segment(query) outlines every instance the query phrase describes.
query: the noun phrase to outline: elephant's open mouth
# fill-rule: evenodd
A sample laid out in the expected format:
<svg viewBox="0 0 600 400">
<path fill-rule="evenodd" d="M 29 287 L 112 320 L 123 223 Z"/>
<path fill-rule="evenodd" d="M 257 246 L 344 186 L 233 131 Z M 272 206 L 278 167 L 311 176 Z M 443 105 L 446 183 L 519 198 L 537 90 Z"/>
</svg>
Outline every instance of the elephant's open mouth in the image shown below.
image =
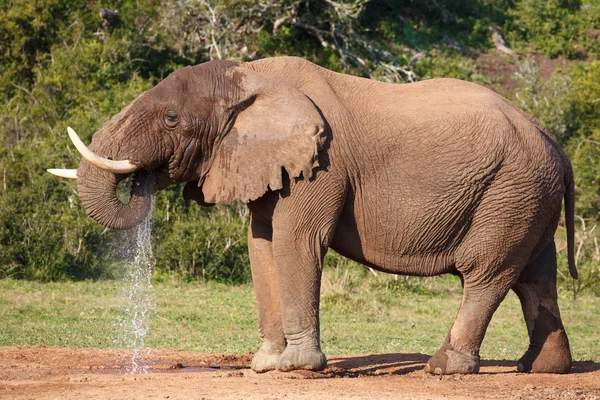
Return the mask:
<svg viewBox="0 0 600 400">
<path fill-rule="evenodd" d="M 139 175 L 137 171 L 119 179 L 116 189 L 116 195 L 119 201 L 124 204 L 128 204 L 131 200 L 133 193 L 134 185 L 134 181 L 139 182 Z"/>
<path fill-rule="evenodd" d="M 126 175 L 116 175 L 118 182 L 116 188 L 116 195 L 118 200 L 125 205 L 129 204 L 134 194 L 141 197 L 145 197 L 150 196 L 157 191 L 156 186 L 156 174 L 152 171 L 146 171 L 141 169 Z"/>
</svg>

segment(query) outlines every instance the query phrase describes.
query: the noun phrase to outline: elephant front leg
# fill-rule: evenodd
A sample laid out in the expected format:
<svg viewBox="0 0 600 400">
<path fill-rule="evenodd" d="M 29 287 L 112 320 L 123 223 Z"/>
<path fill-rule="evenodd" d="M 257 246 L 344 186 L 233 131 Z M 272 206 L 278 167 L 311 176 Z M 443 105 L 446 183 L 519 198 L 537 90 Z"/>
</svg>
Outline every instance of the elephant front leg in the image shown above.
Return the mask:
<svg viewBox="0 0 600 400">
<path fill-rule="evenodd" d="M 271 227 L 252 218 L 248 232 L 248 244 L 252 275 L 258 309 L 259 330 L 261 335 L 262 344 L 259 350 L 253 357 L 251 367 L 255 372 L 263 372 L 274 370 L 281 355 L 286 347 L 286 343 L 282 324 L 279 295 L 272 250 L 272 231 Z"/>
<path fill-rule="evenodd" d="M 295 237 L 286 227 L 281 230 L 274 229 L 274 253 L 281 304 L 283 329 L 287 345 L 277 364 L 277 370 L 288 371 L 302 369 L 318 371 L 325 368 L 327 364 L 326 358 L 320 348 L 319 307 L 319 299 L 322 267 L 325 249 L 318 237 L 307 237 L 301 238 Z"/>
</svg>

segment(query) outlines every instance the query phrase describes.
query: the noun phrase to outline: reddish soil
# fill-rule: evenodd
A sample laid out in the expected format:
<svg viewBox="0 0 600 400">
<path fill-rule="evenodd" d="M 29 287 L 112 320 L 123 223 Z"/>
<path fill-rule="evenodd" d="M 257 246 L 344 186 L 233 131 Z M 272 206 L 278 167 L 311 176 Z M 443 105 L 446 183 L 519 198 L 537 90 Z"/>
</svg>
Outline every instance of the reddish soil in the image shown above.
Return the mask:
<svg viewBox="0 0 600 400">
<path fill-rule="evenodd" d="M 421 354 L 389 354 L 334 356 L 329 359 L 330 366 L 322 373 L 306 372 L 256 374 L 248 368 L 251 355 L 209 354 L 163 350 L 152 350 L 150 373 L 133 375 L 127 373 L 116 364 L 124 355 L 116 350 L 36 346 L 32 347 L 0 347 L 0 399 L 138 399 L 143 398 L 166 399 L 360 399 L 574 399 L 600 400 L 600 364 L 591 362 L 577 362 L 571 374 L 565 375 L 529 374 L 515 373 L 514 362 L 498 361 L 483 362 L 480 375 L 431 376 L 421 370 L 429 356 Z"/>
<path fill-rule="evenodd" d="M 510 98 L 521 85 L 517 79 L 515 79 L 515 75 L 518 71 L 518 62 L 514 60 L 510 61 L 506 58 L 502 58 L 493 52 L 479 53 L 474 60 L 479 72 L 490 78 L 495 79 L 496 83 L 491 88 L 496 90 L 501 94 Z M 559 57 L 555 59 L 549 59 L 542 55 L 537 54 L 533 56 L 537 65 L 539 76 L 544 79 L 549 79 L 557 69 L 568 70 L 574 62 L 563 57 Z"/>
</svg>

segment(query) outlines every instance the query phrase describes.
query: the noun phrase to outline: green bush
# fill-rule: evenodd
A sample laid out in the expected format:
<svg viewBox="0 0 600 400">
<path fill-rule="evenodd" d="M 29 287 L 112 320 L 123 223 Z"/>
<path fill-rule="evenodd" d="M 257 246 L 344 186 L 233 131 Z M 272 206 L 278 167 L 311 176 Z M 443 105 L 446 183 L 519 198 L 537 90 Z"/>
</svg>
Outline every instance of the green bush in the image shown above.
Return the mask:
<svg viewBox="0 0 600 400">
<path fill-rule="evenodd" d="M 573 59 L 584 58 L 590 53 L 597 55 L 600 49 L 600 43 L 588 34 L 590 30 L 598 27 L 600 23 L 600 2 L 596 0 L 548 0 L 542 1 L 534 0 L 515 1 L 515 7 L 510 9 L 509 14 L 512 18 L 509 28 L 513 43 L 523 47 L 531 45 L 546 55 L 551 58 L 562 56 Z"/>
<path fill-rule="evenodd" d="M 95 278 L 109 276 L 106 266 L 110 257 L 105 253 L 106 237 L 102 228 L 85 216 L 73 183 L 55 178 L 44 172 L 47 167 L 76 167 L 79 158 L 65 135 L 67 122 L 72 125 L 88 140 L 101 123 L 117 112 L 140 92 L 152 86 L 153 81 L 141 78 L 131 55 L 131 35 L 107 32 L 96 35 L 100 21 L 81 11 L 87 4 L 56 0 L 49 2 L 11 2 L 12 8 L 4 8 L 1 12 L 7 23 L 0 28 L 0 35 L 16 39 L 3 42 L 2 52 L 7 56 L 1 59 L 0 98 L 5 98 L 0 116 L 0 172 L 2 180 L 0 196 L 0 277 L 13 277 L 46 281 L 51 280 Z"/>
<path fill-rule="evenodd" d="M 600 25 L 599 0 L 553 0 L 546 2 L 530 0 L 441 0 L 431 1 L 393 0 L 295 1 L 213 0 L 214 21 L 204 2 L 173 0 L 9 0 L 0 3 L 0 197 L 0 276 L 46 281 L 113 277 L 119 267 L 121 247 L 135 245 L 125 240 L 131 233 L 108 232 L 86 216 L 77 196 L 76 184 L 47 175 L 46 167 L 76 167 L 80 158 L 65 135 L 67 125 L 73 126 L 85 141 L 108 119 L 138 95 L 181 66 L 213 59 L 217 54 L 239 60 L 276 55 L 300 55 L 330 69 L 389 81 L 451 77 L 487 84 L 491 80 L 477 71 L 477 54 L 493 47 L 488 25 L 502 29 L 505 38 L 520 55 L 536 50 L 553 57 L 560 55 L 581 60 L 569 71 L 564 71 L 546 82 L 533 64 L 522 61 L 517 103 L 541 120 L 565 147 L 573 162 L 577 186 L 577 213 L 587 225 L 586 235 L 579 229 L 580 239 L 587 243 L 580 250 L 580 267 L 588 289 L 593 287 L 597 266 L 594 225 L 600 220 L 599 149 L 600 133 L 600 62 L 592 60 L 598 56 L 599 43 L 590 33 Z M 194 204 L 184 207 L 180 187 L 174 187 L 157 194 L 153 230 L 157 278 L 176 274 L 188 279 L 246 282 L 250 277 L 246 245 L 247 209 L 243 206 L 201 208 Z M 397 290 L 428 291 L 418 279 L 377 278 L 372 281 L 390 292 Z M 118 18 L 104 27 L 98 14 L 101 7 L 119 11 Z M 349 264 L 340 256 L 332 253 L 325 258 L 327 268 Z M 340 276 L 342 286 L 354 284 L 355 275 Z M 560 286 L 567 288 L 571 281 L 563 279 Z"/>
<path fill-rule="evenodd" d="M 566 150 L 573 164 L 577 193 L 576 213 L 586 219 L 594 221 L 600 220 L 600 62 L 594 61 L 577 65 L 571 72 L 571 87 L 567 97 L 568 101 L 568 113 L 565 118 L 572 135 L 566 145 Z"/>
<path fill-rule="evenodd" d="M 245 205 L 237 203 L 230 206 L 201 207 L 192 201 L 186 208 L 183 201 L 180 187 L 173 187 L 159 193 L 157 197 L 153 224 L 154 250 L 157 273 L 174 273 L 187 280 L 213 280 L 234 283 L 240 283 L 248 281 L 250 277 L 249 261 L 247 251 L 247 239 L 248 211 Z"/>
<path fill-rule="evenodd" d="M 538 66 L 533 58 L 521 60 L 518 64 L 518 71 L 513 78 L 520 84 L 520 88 L 515 92 L 515 104 L 539 120 L 546 130 L 562 145 L 573 135 L 573 130 L 568 123 L 568 115 L 571 102 L 568 96 L 571 90 L 571 81 L 568 75 L 559 70 L 549 79 L 543 79 L 539 74 Z"/>
</svg>

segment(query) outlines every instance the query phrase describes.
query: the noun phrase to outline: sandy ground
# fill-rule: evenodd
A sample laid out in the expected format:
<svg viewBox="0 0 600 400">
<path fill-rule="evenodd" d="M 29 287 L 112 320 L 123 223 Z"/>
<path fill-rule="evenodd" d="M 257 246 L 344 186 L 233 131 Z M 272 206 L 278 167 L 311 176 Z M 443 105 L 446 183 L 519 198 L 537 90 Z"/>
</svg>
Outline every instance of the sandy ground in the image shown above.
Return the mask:
<svg viewBox="0 0 600 400">
<path fill-rule="evenodd" d="M 600 399 L 600 363 L 578 362 L 570 375 L 523 374 L 515 373 L 514 363 L 503 361 L 484 361 L 480 375 L 432 376 L 421 371 L 429 356 L 419 354 L 387 354 L 334 356 L 329 358 L 329 367 L 321 373 L 305 372 L 256 374 L 248 368 L 251 355 L 208 354 L 165 350 L 152 350 L 149 374 L 127 374 L 119 362 L 125 356 L 117 350 L 37 346 L 33 347 L 0 347 L 0 399 L 220 399 L 499 399 Z"/>
</svg>

